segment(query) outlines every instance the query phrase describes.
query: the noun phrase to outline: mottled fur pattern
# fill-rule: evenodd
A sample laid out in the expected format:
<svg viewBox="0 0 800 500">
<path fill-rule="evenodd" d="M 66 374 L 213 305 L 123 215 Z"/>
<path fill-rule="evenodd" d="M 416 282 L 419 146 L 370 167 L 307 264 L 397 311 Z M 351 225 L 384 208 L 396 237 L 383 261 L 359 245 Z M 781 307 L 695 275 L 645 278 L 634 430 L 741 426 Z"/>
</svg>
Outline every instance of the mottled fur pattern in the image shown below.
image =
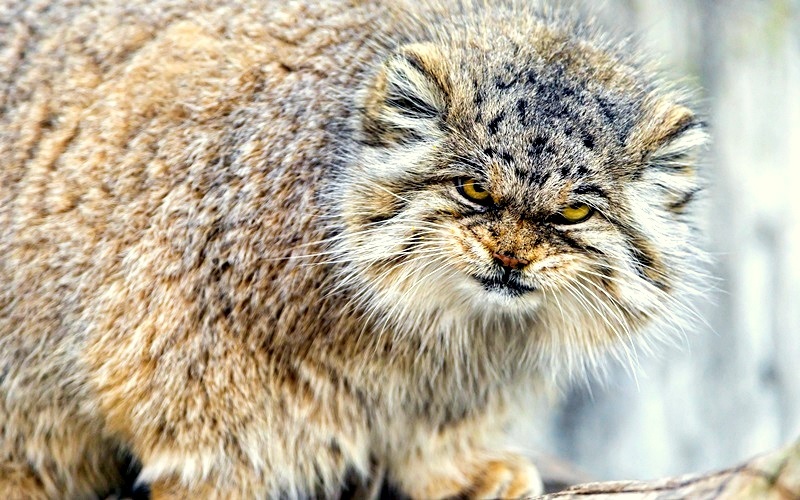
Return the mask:
<svg viewBox="0 0 800 500">
<path fill-rule="evenodd" d="M 504 416 L 525 387 L 602 367 L 606 354 L 624 354 L 654 318 L 674 319 L 687 283 L 686 261 L 694 254 L 686 210 L 698 190 L 692 154 L 703 141 L 703 130 L 678 93 L 665 86 L 623 45 L 611 44 L 588 23 L 522 2 L 205 1 L 188 3 L 162 0 L 122 7 L 122 2 L 6 2 L 0 8 L 0 398 L 0 498 L 89 498 L 117 487 L 127 454 L 141 462 L 140 483 L 150 485 L 154 498 L 252 498 L 257 496 L 335 494 L 349 473 L 365 478 L 385 469 L 388 480 L 413 497 L 516 496 L 539 491 L 537 471 L 519 455 L 496 447 Z M 490 192 L 492 203 L 484 206 L 467 201 L 456 187 L 460 179 L 474 179 Z M 580 224 L 562 225 L 552 218 L 575 203 L 589 205 L 596 213 Z"/>
</svg>

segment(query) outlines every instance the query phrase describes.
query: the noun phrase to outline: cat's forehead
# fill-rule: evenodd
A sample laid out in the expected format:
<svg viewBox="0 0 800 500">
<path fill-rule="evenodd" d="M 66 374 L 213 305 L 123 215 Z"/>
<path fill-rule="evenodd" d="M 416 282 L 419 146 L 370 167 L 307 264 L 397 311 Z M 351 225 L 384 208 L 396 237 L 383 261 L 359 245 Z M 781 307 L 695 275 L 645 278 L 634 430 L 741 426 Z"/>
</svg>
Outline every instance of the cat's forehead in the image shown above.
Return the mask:
<svg viewBox="0 0 800 500">
<path fill-rule="evenodd" d="M 456 107 L 458 127 L 469 138 L 469 142 L 477 148 L 483 162 L 489 161 L 505 167 L 506 171 L 533 185 L 543 185 L 554 178 L 573 180 L 596 173 L 623 153 L 640 110 L 641 95 L 629 88 L 621 89 L 612 85 L 605 86 L 587 78 L 558 61 L 517 60 L 500 57 L 471 74 L 461 94 L 462 103 Z"/>
</svg>

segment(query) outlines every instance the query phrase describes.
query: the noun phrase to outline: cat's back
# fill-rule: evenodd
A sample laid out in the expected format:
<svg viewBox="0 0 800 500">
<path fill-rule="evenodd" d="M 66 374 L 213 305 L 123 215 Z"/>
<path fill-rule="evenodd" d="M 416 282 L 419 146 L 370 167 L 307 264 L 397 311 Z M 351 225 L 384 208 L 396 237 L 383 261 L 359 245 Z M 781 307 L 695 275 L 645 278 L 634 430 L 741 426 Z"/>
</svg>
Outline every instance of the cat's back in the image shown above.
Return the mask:
<svg viewBox="0 0 800 500">
<path fill-rule="evenodd" d="M 138 299 L 151 294 L 153 284 L 171 278 L 190 297 L 213 275 L 224 273 L 230 255 L 243 265 L 254 264 L 255 256 L 275 256 L 274 248 L 295 248 L 312 236 L 319 176 L 329 165 L 329 139 L 323 125 L 340 110 L 328 90 L 332 80 L 352 78 L 340 70 L 357 51 L 345 50 L 355 37 L 347 29 L 356 10 L 331 2 L 212 2 L 193 3 L 162 1 L 125 6 L 118 2 L 7 2 L 2 7 L 6 23 L 0 49 L 0 223 L 0 307 L 0 333 L 53 331 L 81 324 L 74 316 L 98 317 L 96 308 L 133 307 Z M 341 55 L 338 62 L 329 57 L 334 50 Z M 261 261 L 260 272 L 270 268 Z"/>
<path fill-rule="evenodd" d="M 307 107 L 336 68 L 326 53 L 346 45 L 354 33 L 331 34 L 326 25 L 336 15 L 348 17 L 348 9 L 330 2 L 303 2 L 287 5 L 277 1 L 247 2 L 211 1 L 190 4 L 165 0 L 124 7 L 117 2 L 7 2 L 1 6 L 4 22 L 0 46 L 0 176 L 0 214 L 5 237 L 10 229 L 52 222 L 59 214 L 75 223 L 96 215 L 108 220 L 118 206 L 146 205 L 144 197 L 163 198 L 165 191 L 187 176 L 199 177 L 189 167 L 206 162 L 221 172 L 231 158 L 219 158 L 230 145 L 241 146 L 257 134 L 274 153 L 274 158 L 264 158 L 264 169 L 270 169 L 279 159 L 316 145 L 295 146 L 318 130 L 327 112 L 323 98 L 317 98 L 318 108 Z M 299 131 L 299 119 L 319 115 L 316 127 L 305 122 Z M 286 126 L 294 127 L 295 134 L 288 134 Z M 124 213 L 129 224 L 133 213 Z M 110 229 L 91 223 L 98 230 Z"/>
<path fill-rule="evenodd" d="M 328 331 L 307 322 L 321 320 L 302 311 L 321 303 L 323 268 L 289 256 L 314 252 L 309 244 L 325 237 L 318 191 L 336 148 L 325 125 L 341 118 L 343 97 L 331 89 L 350 77 L 351 59 L 358 57 L 346 5 L 267 1 L 191 3 L 177 2 L 118 3 L 55 2 L 51 5 L 22 2 L 4 5 L 10 21 L 0 33 L 0 164 L 0 421 L 15 422 L 10 429 L 31 437 L 48 422 L 74 421 L 75 435 L 63 430 L 61 445 L 106 467 L 113 467 L 114 444 L 83 442 L 131 427 L 129 401 L 151 393 L 155 412 L 162 404 L 161 393 L 192 392 L 174 374 L 227 380 L 243 376 L 238 366 L 254 366 L 251 357 L 268 343 L 279 344 L 301 332 Z M 252 374 L 246 379 L 256 393 L 264 381 Z M 337 23 L 342 29 L 324 29 L 323 23 Z M 216 359 L 210 350 L 226 352 Z"/>
<path fill-rule="evenodd" d="M 198 2 L 4 2 L 0 2 L 0 419 L 6 432 L 22 435 L 29 450 L 66 449 L 113 479 L 117 445 L 106 433 L 125 431 L 131 411 L 127 403 L 142 393 L 191 391 L 174 373 L 196 380 L 199 359 L 207 365 L 205 377 L 226 380 L 243 375 L 236 369 L 253 351 L 248 335 L 262 343 L 301 331 L 303 301 L 314 300 L 321 269 L 286 257 L 310 251 L 306 244 L 321 237 L 317 189 L 332 163 L 330 134 L 325 125 L 341 113 L 341 98 L 329 89 L 353 76 L 341 70 L 362 53 L 354 49 L 351 6 L 339 2 L 220 1 Z M 0 437 L 0 455 L 25 456 L 11 433 Z M 229 349 L 225 336 L 239 338 L 234 350 L 209 361 L 211 348 Z M 164 404 L 153 396 L 155 412 Z M 138 424 L 139 433 L 155 421 Z M 254 375 L 246 383 L 264 384 Z M 153 375 L 154 364 L 166 368 Z M 166 351 L 182 353 L 172 360 Z"/>
</svg>

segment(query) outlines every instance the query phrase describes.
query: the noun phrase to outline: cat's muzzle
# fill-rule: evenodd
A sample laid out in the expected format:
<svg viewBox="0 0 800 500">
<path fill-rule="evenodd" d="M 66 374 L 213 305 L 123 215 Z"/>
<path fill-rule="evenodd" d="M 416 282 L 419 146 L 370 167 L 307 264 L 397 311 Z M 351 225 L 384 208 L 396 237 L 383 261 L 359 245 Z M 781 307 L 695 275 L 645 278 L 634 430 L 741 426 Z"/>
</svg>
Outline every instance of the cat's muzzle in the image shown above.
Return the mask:
<svg viewBox="0 0 800 500">
<path fill-rule="evenodd" d="M 523 283 L 520 271 L 504 268 L 500 275 L 486 276 L 472 276 L 489 292 L 499 293 L 514 297 L 518 297 L 528 293 L 536 291 L 536 287 Z"/>
</svg>

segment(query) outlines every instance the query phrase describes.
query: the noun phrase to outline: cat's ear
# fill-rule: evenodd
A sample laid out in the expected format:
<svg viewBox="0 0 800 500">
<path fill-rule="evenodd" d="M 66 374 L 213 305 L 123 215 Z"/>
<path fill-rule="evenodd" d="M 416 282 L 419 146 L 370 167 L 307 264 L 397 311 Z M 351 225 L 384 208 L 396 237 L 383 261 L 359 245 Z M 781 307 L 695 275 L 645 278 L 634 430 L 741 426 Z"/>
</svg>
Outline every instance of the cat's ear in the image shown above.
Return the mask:
<svg viewBox="0 0 800 500">
<path fill-rule="evenodd" d="M 449 87 L 444 56 L 433 44 L 413 44 L 401 47 L 397 52 L 385 61 L 364 96 L 361 118 L 365 139 L 369 142 L 384 144 L 424 139 L 428 133 L 433 132 L 443 118 L 447 108 Z"/>
<path fill-rule="evenodd" d="M 647 161 L 637 173 L 637 192 L 647 192 L 648 201 L 675 214 L 682 214 L 690 204 L 702 190 L 703 184 L 697 173 L 697 165 L 700 151 L 708 139 L 704 124 L 693 112 L 683 105 L 663 102 L 652 107 L 651 119 L 642 124 L 638 131 L 640 143 L 644 146 Z"/>
<path fill-rule="evenodd" d="M 707 143 L 708 138 L 704 123 L 696 117 L 692 111 L 683 105 L 672 104 L 660 106 L 659 112 L 650 124 L 647 141 L 651 152 L 649 162 L 651 166 L 677 170 L 693 171 L 699 150 Z"/>
</svg>

